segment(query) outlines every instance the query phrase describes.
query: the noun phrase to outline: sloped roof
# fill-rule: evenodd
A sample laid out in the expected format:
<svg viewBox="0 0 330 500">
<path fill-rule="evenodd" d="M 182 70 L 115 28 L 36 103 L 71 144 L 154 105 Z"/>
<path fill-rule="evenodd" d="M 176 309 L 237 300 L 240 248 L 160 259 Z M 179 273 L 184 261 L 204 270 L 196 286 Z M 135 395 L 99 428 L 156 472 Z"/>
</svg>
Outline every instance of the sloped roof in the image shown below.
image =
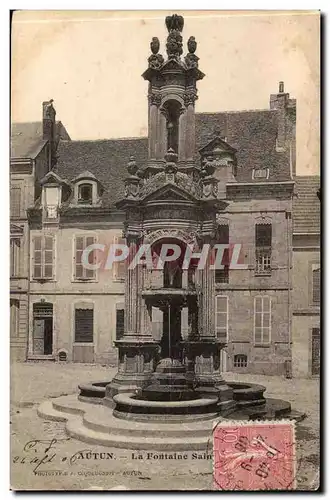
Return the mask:
<svg viewBox="0 0 330 500">
<path fill-rule="evenodd" d="M 276 110 L 253 110 L 251 111 L 226 112 L 218 113 L 200 113 L 196 114 L 196 146 L 198 151 L 201 148 L 214 137 L 214 130 L 219 129 L 221 135 L 225 137 L 228 144 L 237 150 L 236 156 L 237 160 L 237 182 L 253 182 L 252 175 L 253 168 L 269 168 L 269 181 L 273 181 L 290 180 L 289 159 L 289 152 L 276 152 L 275 148 L 276 144 L 278 114 Z"/>
<path fill-rule="evenodd" d="M 32 122 L 12 123 L 11 130 L 11 158 L 35 158 L 47 141 L 43 139 L 43 126 L 41 121 L 37 122 Z M 65 128 L 59 120 L 56 124 L 56 140 L 62 139 L 71 140 Z"/>
<path fill-rule="evenodd" d="M 29 122 L 27 123 L 13 123 L 11 129 L 11 158 L 34 158 L 43 146 L 47 141 L 43 139 L 42 122 Z"/>
<path fill-rule="evenodd" d="M 316 233 L 320 232 L 320 202 L 317 193 L 320 186 L 320 176 L 297 176 L 295 179 L 295 192 L 293 200 L 293 233 Z"/>
<path fill-rule="evenodd" d="M 124 196 L 124 179 L 128 176 L 126 166 L 130 156 L 134 155 L 138 166 L 146 165 L 148 153 L 148 141 L 145 137 L 132 139 L 124 139 L 85 141 L 60 141 L 58 148 L 58 161 L 56 165 L 55 170 L 61 177 L 71 179 L 75 178 L 81 173 L 87 170 L 93 174 L 101 183 L 104 187 L 104 192 L 102 197 L 102 201 L 105 206 L 112 206 Z"/>
<path fill-rule="evenodd" d="M 207 145 L 215 136 L 215 130 L 221 131 L 221 136 L 226 136 L 226 142 L 237 150 L 237 182 L 254 182 L 251 171 L 255 168 L 269 168 L 269 181 L 281 181 L 290 180 L 289 157 L 289 152 L 276 152 L 275 148 L 277 131 L 277 112 L 273 110 L 255 110 L 251 111 L 212 113 L 196 113 L 196 158 L 199 158 L 198 150 Z M 58 161 L 55 168 L 59 175 L 68 179 L 72 179 L 87 169 L 101 181 L 105 189 L 102 199 L 105 206 L 113 205 L 124 196 L 124 180 L 127 175 L 126 165 L 131 155 L 135 157 L 138 167 L 142 168 L 146 165 L 148 154 L 148 138 L 124 138 L 123 139 L 80 141 L 60 141 L 58 148 Z"/>
</svg>

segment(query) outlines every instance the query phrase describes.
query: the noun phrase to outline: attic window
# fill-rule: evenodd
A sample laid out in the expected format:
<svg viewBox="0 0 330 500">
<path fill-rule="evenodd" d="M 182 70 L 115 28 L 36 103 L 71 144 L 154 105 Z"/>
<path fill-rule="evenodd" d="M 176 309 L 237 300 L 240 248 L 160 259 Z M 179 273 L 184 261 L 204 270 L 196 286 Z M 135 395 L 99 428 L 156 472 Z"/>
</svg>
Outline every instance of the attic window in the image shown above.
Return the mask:
<svg viewBox="0 0 330 500">
<path fill-rule="evenodd" d="M 268 179 L 269 177 L 269 169 L 267 168 L 261 168 L 257 169 L 253 169 L 252 174 L 252 179 Z"/>
<path fill-rule="evenodd" d="M 78 202 L 81 203 L 86 203 L 91 204 L 93 200 L 93 188 L 92 184 L 81 184 L 79 187 Z"/>
</svg>

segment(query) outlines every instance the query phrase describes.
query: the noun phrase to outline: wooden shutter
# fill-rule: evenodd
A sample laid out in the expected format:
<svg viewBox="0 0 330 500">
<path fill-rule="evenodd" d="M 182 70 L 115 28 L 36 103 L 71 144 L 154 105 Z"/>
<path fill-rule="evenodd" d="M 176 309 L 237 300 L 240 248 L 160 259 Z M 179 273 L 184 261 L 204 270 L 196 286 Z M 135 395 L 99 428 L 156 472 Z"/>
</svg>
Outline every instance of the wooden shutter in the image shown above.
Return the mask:
<svg viewBox="0 0 330 500">
<path fill-rule="evenodd" d="M 42 237 L 40 236 L 34 236 L 33 241 L 33 278 L 42 278 Z"/>
<path fill-rule="evenodd" d="M 44 278 L 53 279 L 53 271 L 54 265 L 53 267 L 54 255 L 54 240 L 53 236 L 46 236 L 44 237 L 43 260 L 43 276 Z"/>
<path fill-rule="evenodd" d="M 20 217 L 21 203 L 21 188 L 16 186 L 12 186 L 10 192 L 10 216 L 13 217 Z"/>
<path fill-rule="evenodd" d="M 75 342 L 93 342 L 93 309 L 81 309 L 77 308 L 75 311 Z"/>
<path fill-rule="evenodd" d="M 96 274 L 96 270 L 87 269 L 82 262 L 82 255 L 84 250 L 89 246 L 95 243 L 97 239 L 93 236 L 75 236 L 75 245 L 74 268 L 74 275 L 75 279 L 91 279 L 95 278 Z M 89 252 L 88 260 L 90 264 L 94 264 L 96 261 L 96 251 Z"/>
<path fill-rule="evenodd" d="M 316 269 L 313 269 L 313 280 L 312 284 L 313 296 L 313 302 L 318 303 L 320 302 L 320 268 Z"/>
<path fill-rule="evenodd" d="M 116 309 L 116 339 L 118 340 L 122 338 L 124 334 L 124 309 Z"/>
<path fill-rule="evenodd" d="M 114 275 L 115 279 L 120 280 L 124 280 L 126 275 L 126 271 L 127 259 L 114 263 Z M 126 243 L 126 239 L 121 237 L 115 237 L 114 240 L 115 244 L 121 244 L 125 245 Z M 116 255 L 117 255 L 121 252 L 117 250 Z"/>
</svg>

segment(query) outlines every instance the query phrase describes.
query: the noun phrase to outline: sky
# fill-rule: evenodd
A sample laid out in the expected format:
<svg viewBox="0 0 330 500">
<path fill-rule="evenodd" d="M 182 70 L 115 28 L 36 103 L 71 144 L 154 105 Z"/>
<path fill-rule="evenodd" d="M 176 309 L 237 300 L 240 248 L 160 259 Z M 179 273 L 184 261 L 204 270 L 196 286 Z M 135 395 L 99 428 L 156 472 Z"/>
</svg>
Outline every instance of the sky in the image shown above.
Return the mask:
<svg viewBox="0 0 330 500">
<path fill-rule="evenodd" d="M 52 99 L 57 113 L 56 118 L 63 122 L 72 140 L 79 140 L 147 136 L 147 82 L 140 77 L 147 67 L 151 38 L 156 35 L 160 40 L 160 51 L 164 56 L 167 33 L 164 17 L 174 12 L 156 11 L 21 11 L 14 14 L 12 29 L 11 113 L 13 122 L 40 121 L 42 117 L 42 101 Z M 256 11 L 227 12 L 223 11 L 188 11 L 176 13 L 184 14 L 184 55 L 189 36 L 194 35 L 198 44 L 196 54 L 200 57 L 199 68 L 207 75 L 198 84 L 198 99 L 195 112 L 214 112 L 269 108 L 269 94 L 278 92 L 278 81 L 285 81 L 285 91 L 297 100 L 297 173 L 301 175 L 319 174 L 319 96 L 320 92 L 319 13 L 311 11 Z"/>
</svg>

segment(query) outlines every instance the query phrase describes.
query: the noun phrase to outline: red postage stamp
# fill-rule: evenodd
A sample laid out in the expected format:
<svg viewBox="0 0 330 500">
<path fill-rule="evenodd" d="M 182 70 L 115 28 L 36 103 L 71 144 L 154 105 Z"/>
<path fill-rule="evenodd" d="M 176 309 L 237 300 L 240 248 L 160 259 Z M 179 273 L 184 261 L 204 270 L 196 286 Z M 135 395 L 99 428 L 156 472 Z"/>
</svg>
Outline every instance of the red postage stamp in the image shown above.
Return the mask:
<svg viewBox="0 0 330 500">
<path fill-rule="evenodd" d="M 268 421 L 259 422 L 251 421 L 219 422 L 214 425 L 213 434 L 213 454 L 214 466 L 213 470 L 214 488 L 222 490 L 290 490 L 295 489 L 295 427 L 293 421 Z"/>
</svg>

